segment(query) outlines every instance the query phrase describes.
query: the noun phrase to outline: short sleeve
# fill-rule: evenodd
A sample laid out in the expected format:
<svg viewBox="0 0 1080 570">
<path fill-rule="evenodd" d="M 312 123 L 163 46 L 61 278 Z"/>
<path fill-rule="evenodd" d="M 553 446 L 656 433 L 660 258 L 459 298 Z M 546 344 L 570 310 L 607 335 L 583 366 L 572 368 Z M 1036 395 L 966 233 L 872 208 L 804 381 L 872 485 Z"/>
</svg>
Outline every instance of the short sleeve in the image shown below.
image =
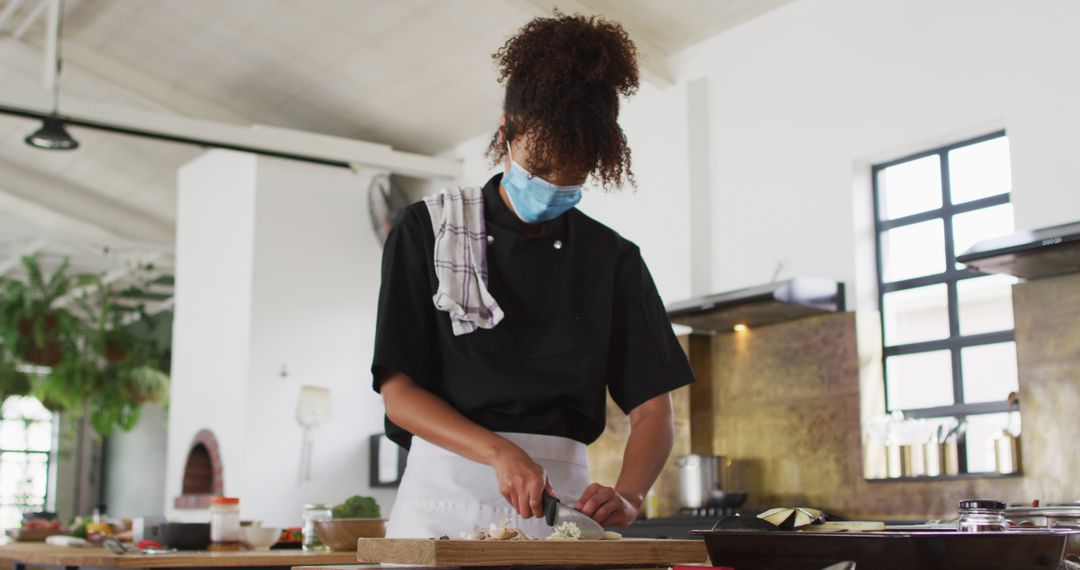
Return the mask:
<svg viewBox="0 0 1080 570">
<path fill-rule="evenodd" d="M 612 334 L 608 358 L 608 388 L 615 403 L 627 414 L 641 404 L 652 398 L 692 383 L 694 379 L 688 360 L 674 333 L 665 308 L 650 274 L 636 245 L 622 255 L 617 267 L 613 308 Z"/>
<path fill-rule="evenodd" d="M 382 378 L 386 371 L 391 370 L 406 374 L 420 386 L 431 389 L 437 356 L 432 295 L 429 273 L 430 260 L 425 233 L 426 213 L 412 206 L 390 232 L 384 245 L 381 269 L 381 283 L 378 300 L 374 353 L 371 370 L 374 391 L 379 392 Z"/>
</svg>

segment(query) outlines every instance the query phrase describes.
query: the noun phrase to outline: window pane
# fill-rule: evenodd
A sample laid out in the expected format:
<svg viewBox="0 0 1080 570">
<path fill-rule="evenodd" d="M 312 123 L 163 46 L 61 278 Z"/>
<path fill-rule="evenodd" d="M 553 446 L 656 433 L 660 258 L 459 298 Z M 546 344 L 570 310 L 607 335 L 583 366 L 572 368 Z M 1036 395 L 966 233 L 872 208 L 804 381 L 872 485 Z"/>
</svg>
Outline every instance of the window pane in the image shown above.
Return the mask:
<svg viewBox="0 0 1080 570">
<path fill-rule="evenodd" d="M 26 422 L 19 419 L 5 419 L 0 424 L 0 447 L 4 450 L 23 450 L 27 449 L 28 441 L 27 442 Z"/>
<path fill-rule="evenodd" d="M 957 290 L 959 305 L 959 327 L 961 335 L 970 335 L 991 332 L 1010 330 L 1014 327 L 1012 298 L 1011 297 L 1012 285 L 1018 281 L 1015 277 L 1007 275 L 992 275 L 990 276 L 962 280 L 957 282 Z"/>
<path fill-rule="evenodd" d="M 968 416 L 967 421 L 967 429 L 966 433 L 968 472 L 992 472 L 996 470 L 994 451 L 994 441 L 1001 433 L 1003 429 L 1009 429 L 1011 433 L 1017 434 L 1021 432 L 1021 420 L 1019 412 Z"/>
<path fill-rule="evenodd" d="M 1005 401 L 1009 393 L 1018 390 L 1018 377 L 1015 342 L 961 348 L 964 391 L 965 403 Z"/>
<path fill-rule="evenodd" d="M 889 282 L 944 272 L 946 266 L 944 252 L 943 223 L 941 218 L 924 222 L 900 227 L 881 233 L 884 281 Z"/>
<path fill-rule="evenodd" d="M 953 217 L 953 226 L 955 253 L 960 254 L 964 252 L 977 242 L 985 239 L 998 237 L 1010 234 L 1014 232 L 1013 204 L 1003 204 L 957 215 Z"/>
<path fill-rule="evenodd" d="M 1009 156 L 1009 145 L 1007 137 L 1000 137 L 987 141 L 949 151 L 950 189 L 952 203 L 957 204 L 985 197 L 1011 192 L 1011 172 Z"/>
<path fill-rule="evenodd" d="M 4 453 L 0 458 L 0 503 L 25 505 L 42 503 L 46 492 L 47 476 L 47 457 L 41 454 Z"/>
<path fill-rule="evenodd" d="M 53 430 L 52 422 L 46 421 L 32 421 L 27 427 L 27 449 L 37 451 L 48 451 L 52 450 Z"/>
<path fill-rule="evenodd" d="M 36 398 L 28 396 L 12 396 L 5 400 L 2 407 L 2 416 L 6 419 L 16 419 L 20 418 L 42 420 L 51 420 L 52 416 L 52 412 L 45 408 Z"/>
<path fill-rule="evenodd" d="M 883 169 L 878 172 L 878 185 L 880 210 L 879 214 L 881 219 L 894 219 L 938 208 L 942 206 L 940 159 L 937 154 Z"/>
<path fill-rule="evenodd" d="M 951 360 L 950 351 L 934 351 L 907 355 L 893 356 L 886 358 L 887 392 L 890 411 L 948 405 L 953 403 Z"/>
<path fill-rule="evenodd" d="M 882 306 L 885 342 L 887 346 L 947 338 L 949 334 L 949 323 L 947 289 L 945 283 L 883 294 Z"/>
<path fill-rule="evenodd" d="M 13 506 L 0 506 L 0 526 L 4 529 L 19 528 L 21 525 L 23 509 Z"/>
</svg>

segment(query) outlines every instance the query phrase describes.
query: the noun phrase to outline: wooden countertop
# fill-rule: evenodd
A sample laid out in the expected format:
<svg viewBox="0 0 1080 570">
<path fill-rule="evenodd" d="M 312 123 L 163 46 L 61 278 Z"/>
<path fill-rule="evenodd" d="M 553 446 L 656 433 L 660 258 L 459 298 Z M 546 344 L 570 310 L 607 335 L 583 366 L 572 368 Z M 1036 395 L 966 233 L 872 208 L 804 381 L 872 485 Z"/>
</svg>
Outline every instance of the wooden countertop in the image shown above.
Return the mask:
<svg viewBox="0 0 1080 570">
<path fill-rule="evenodd" d="M 31 564 L 109 568 L 161 568 L 194 567 L 211 568 L 271 566 L 286 567 L 299 566 L 344 565 L 357 563 L 356 551 L 328 552 L 306 552 L 301 550 L 241 551 L 183 551 L 174 553 L 150 555 L 140 554 L 116 554 L 99 546 L 75 547 L 52 546 L 41 543 L 11 543 L 0 545 L 0 558 Z"/>
<path fill-rule="evenodd" d="M 295 566 L 290 570 L 367 570 L 384 569 L 388 567 L 377 564 L 355 564 L 353 565 L 309 566 Z M 555 567 L 561 570 L 579 569 L 582 570 L 670 570 L 670 566 L 656 567 L 646 566 L 628 567 L 615 566 L 611 567 L 591 566 L 568 567 Z M 460 567 L 448 567 L 415 566 L 411 567 L 393 565 L 394 570 L 476 570 Z M 684 565 L 680 564 L 680 566 L 697 566 L 697 564 L 690 564 Z"/>
</svg>

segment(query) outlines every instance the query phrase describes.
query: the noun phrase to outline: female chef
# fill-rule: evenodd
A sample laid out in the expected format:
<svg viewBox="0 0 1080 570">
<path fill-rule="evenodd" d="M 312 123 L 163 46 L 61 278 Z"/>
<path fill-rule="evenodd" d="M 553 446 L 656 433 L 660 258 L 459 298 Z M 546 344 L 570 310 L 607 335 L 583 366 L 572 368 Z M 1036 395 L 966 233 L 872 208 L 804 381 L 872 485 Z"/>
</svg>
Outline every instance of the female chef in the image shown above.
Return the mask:
<svg viewBox="0 0 1080 570">
<path fill-rule="evenodd" d="M 422 202 L 409 206 L 389 235 L 384 250 L 372 373 L 374 386 L 385 402 L 387 436 L 411 451 L 389 522 L 388 537 L 456 537 L 462 532 L 504 521 L 536 537 L 551 533 L 542 517 L 542 494 L 547 492 L 606 526 L 626 527 L 639 515 L 645 495 L 667 462 L 673 443 L 673 415 L 669 391 L 693 382 L 690 366 L 675 337 L 658 292 L 636 245 L 574 208 L 589 176 L 606 189 L 633 182 L 630 149 L 618 123 L 619 97 L 634 94 L 639 82 L 636 48 L 621 26 L 604 18 L 556 15 L 532 20 L 494 54 L 506 91 L 499 125 L 487 153 L 503 169 L 476 191 L 474 202 L 483 209 L 481 227 L 463 228 L 462 235 L 476 235 L 486 250 L 486 291 L 498 306 L 477 326 L 463 329 L 432 301 L 452 262 L 437 262 L 432 210 Z M 589 482 L 586 447 L 604 432 L 606 393 L 629 417 L 631 429 L 617 482 Z"/>
</svg>

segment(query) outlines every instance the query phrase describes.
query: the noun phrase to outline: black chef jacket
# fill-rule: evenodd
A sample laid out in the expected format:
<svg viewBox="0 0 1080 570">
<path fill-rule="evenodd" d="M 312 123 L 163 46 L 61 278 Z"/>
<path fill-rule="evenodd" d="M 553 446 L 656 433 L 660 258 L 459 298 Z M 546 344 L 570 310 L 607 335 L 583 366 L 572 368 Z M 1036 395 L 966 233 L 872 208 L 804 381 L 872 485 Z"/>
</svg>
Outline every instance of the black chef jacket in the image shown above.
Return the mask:
<svg viewBox="0 0 1080 570">
<path fill-rule="evenodd" d="M 386 369 L 402 372 L 423 388 L 442 398 L 467 418 L 492 431 L 530 433 L 565 437 L 587 444 L 598 438 L 605 428 L 605 391 L 627 413 L 647 400 L 693 382 L 691 368 L 673 332 L 664 307 L 637 246 L 575 208 L 541 226 L 536 234 L 523 236 L 521 222 L 499 197 L 500 173 L 489 180 L 483 189 L 488 241 L 489 290 L 506 315 L 497 326 L 458 336 L 453 335 L 449 314 L 435 309 L 432 298 L 438 286 L 433 264 L 434 234 L 425 203 L 411 204 L 389 234 L 384 247 L 372 374 L 376 392 Z M 412 435 L 386 418 L 386 434 L 407 449 Z"/>
</svg>

